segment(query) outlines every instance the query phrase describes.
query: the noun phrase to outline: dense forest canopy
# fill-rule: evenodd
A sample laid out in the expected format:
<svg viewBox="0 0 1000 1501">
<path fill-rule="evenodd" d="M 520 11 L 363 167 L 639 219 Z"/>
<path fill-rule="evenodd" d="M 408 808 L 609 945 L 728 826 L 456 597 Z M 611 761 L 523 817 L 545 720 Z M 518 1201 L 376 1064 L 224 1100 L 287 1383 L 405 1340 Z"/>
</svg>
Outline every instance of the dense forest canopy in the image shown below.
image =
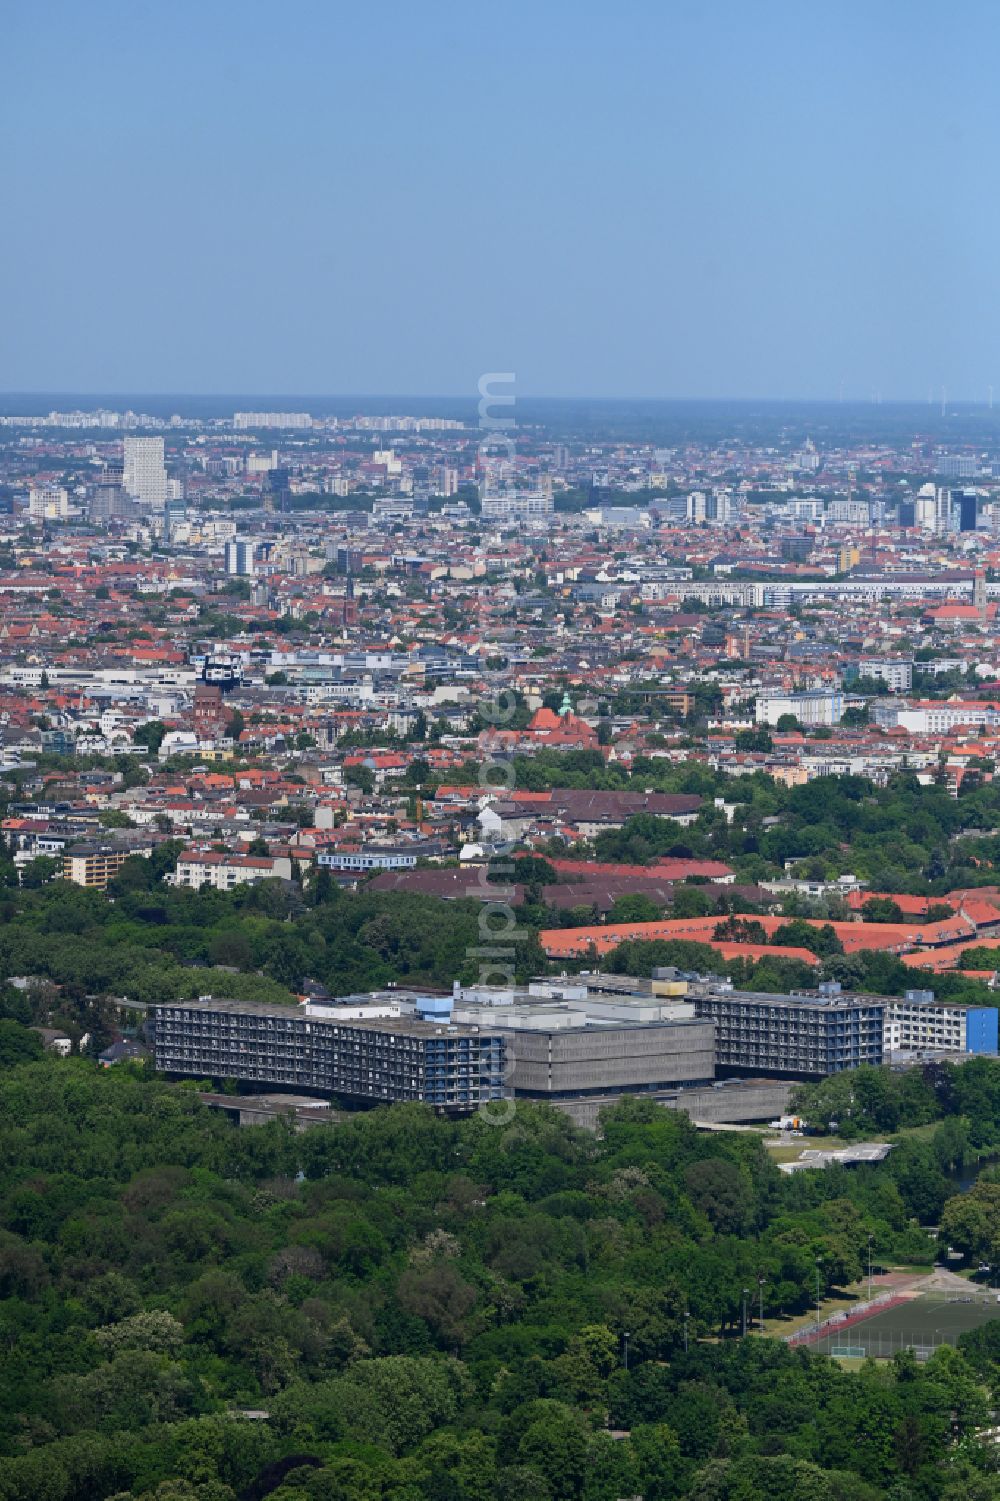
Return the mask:
<svg viewBox="0 0 1000 1501">
<path fill-rule="evenodd" d="M 782 1177 L 757 1136 L 698 1133 L 680 1114 L 627 1098 L 605 1117 L 602 1137 L 584 1135 L 550 1107 L 520 1106 L 507 1126 L 439 1118 L 420 1105 L 379 1109 L 297 1135 L 285 1122 L 238 1130 L 200 1104 L 194 1087 L 167 1084 L 138 1069 L 96 1073 L 84 1059 L 11 1065 L 0 1078 L 0 1332 L 3 1342 L 1 1501 L 103 1501 L 104 1497 L 214 1501 L 271 1494 L 278 1501 L 525 1501 L 616 1501 L 616 1497 L 891 1501 L 999 1495 L 992 1446 L 979 1438 L 1000 1373 L 1000 1344 L 986 1331 L 918 1366 L 907 1356 L 856 1371 L 758 1334 L 740 1337 L 744 1289 L 763 1285 L 765 1322 L 810 1307 L 818 1265 L 825 1286 L 843 1286 L 862 1276 L 871 1235 L 879 1261 L 929 1264 L 936 1252 L 921 1225 L 950 1214 L 972 1250 L 983 1227 L 1000 1225 L 999 1188 L 962 1230 L 945 1175 L 969 1123 L 934 1102 L 988 1111 L 1000 1136 L 1000 1065 L 985 1062 L 917 1079 L 906 1092 L 907 1118 L 940 1120 L 933 1133 L 901 1142 L 886 1164 Z"/>
</svg>

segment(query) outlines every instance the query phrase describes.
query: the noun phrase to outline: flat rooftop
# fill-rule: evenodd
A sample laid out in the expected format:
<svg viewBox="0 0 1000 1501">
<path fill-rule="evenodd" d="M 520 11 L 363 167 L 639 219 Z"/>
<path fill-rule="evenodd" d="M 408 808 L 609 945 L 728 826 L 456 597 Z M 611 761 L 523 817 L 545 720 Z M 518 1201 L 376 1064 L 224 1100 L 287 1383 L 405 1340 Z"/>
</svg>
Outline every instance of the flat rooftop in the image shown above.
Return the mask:
<svg viewBox="0 0 1000 1501">
<path fill-rule="evenodd" d="M 711 1024 L 711 1018 L 692 1016 L 677 1018 L 642 1019 L 624 1015 L 612 1016 L 590 1015 L 584 1008 L 584 1003 L 559 1003 L 541 997 L 531 1002 L 492 1006 L 482 1002 L 456 1002 L 455 1010 L 463 1014 L 489 1015 L 495 1028 L 506 1031 L 519 1030 L 539 1032 L 553 1031 L 563 1035 L 569 1032 L 594 1032 L 670 1030 L 682 1027 L 704 1027 Z"/>
<path fill-rule="evenodd" d="M 882 1010 L 886 1003 L 886 997 L 854 993 L 840 993 L 830 996 L 815 994 L 797 993 L 787 994 L 730 990 L 715 990 L 706 988 L 689 993 L 688 998 L 696 1004 L 703 1002 L 735 1002 L 745 1006 L 752 1005 L 831 1012 L 839 1010 L 854 1011 L 861 1008 Z"/>
<path fill-rule="evenodd" d="M 308 1022 L 310 1026 L 321 1027 L 340 1025 L 360 1030 L 369 1030 L 423 1038 L 439 1036 L 478 1036 L 498 1030 L 477 1025 L 427 1021 L 409 1017 L 375 1017 L 367 1019 L 345 1015 L 342 1020 L 334 1014 L 323 1015 L 307 1014 L 304 1006 L 244 1002 L 220 999 L 158 1003 L 155 1009 L 155 1016 L 165 1013 L 192 1012 L 202 1015 L 250 1016 L 265 1019 Z"/>
</svg>

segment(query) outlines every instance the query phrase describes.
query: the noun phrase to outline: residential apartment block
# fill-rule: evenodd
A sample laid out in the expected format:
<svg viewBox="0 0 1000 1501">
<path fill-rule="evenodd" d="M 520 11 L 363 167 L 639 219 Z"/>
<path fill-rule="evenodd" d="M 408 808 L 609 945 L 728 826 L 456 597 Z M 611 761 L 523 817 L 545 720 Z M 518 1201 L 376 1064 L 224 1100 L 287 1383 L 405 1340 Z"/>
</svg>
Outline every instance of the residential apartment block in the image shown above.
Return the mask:
<svg viewBox="0 0 1000 1501">
<path fill-rule="evenodd" d="M 882 658 L 862 658 L 858 661 L 855 677 L 884 682 L 892 693 L 908 692 L 912 689 L 913 675 L 913 661 L 904 659 Z M 849 682 L 852 675 L 849 669 L 846 677 Z"/>
<path fill-rule="evenodd" d="M 79 885 L 104 890 L 119 872 L 127 859 L 134 855 L 148 857 L 151 852 L 152 845 L 87 843 L 74 845 L 72 849 L 64 852 L 62 862 L 62 875 L 64 879 Z"/>
<path fill-rule="evenodd" d="M 183 853 L 178 860 L 174 882 L 177 886 L 198 889 L 206 885 L 221 891 L 230 890 L 237 886 L 271 878 L 290 879 L 292 874 L 291 860 L 285 857 L 246 856 L 220 853 L 215 850 Z"/>
<path fill-rule="evenodd" d="M 123 483 L 125 491 L 131 496 L 155 508 L 162 508 L 168 496 L 168 478 L 164 463 L 164 441 L 162 437 L 139 436 L 126 436 L 123 442 Z"/>
<path fill-rule="evenodd" d="M 842 718 L 845 704 L 843 694 L 839 692 L 816 691 L 817 692 L 787 693 L 764 692 L 757 696 L 755 714 L 756 722 L 775 726 L 783 715 L 792 715 L 804 726 L 832 726 L 838 724 Z"/>
<path fill-rule="evenodd" d="M 1000 710 L 993 701 L 965 700 L 959 701 L 898 699 L 890 701 L 874 700 L 871 709 L 872 721 L 882 729 L 902 729 L 912 734 L 946 734 L 960 727 L 983 727 L 995 730 L 1000 724 Z"/>
<path fill-rule="evenodd" d="M 551 516 L 554 510 L 554 502 L 552 494 L 539 494 L 520 492 L 494 496 L 483 496 L 481 500 L 481 516 L 484 521 L 495 521 L 505 523 L 541 519 Z"/>
<path fill-rule="evenodd" d="M 369 846 L 363 849 L 322 851 L 317 857 L 317 864 L 321 867 L 340 871 L 399 870 L 415 868 L 420 851 L 416 849 L 405 849 L 376 846 Z"/>
</svg>

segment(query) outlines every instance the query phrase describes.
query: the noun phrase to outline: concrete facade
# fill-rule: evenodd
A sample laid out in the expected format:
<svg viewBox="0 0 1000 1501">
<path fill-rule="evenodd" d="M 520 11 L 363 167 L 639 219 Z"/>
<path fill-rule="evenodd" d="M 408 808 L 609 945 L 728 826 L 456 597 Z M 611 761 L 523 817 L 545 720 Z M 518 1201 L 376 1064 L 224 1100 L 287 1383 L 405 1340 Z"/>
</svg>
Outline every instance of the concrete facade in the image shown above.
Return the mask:
<svg viewBox="0 0 1000 1501">
<path fill-rule="evenodd" d="M 508 1037 L 508 1059 L 515 1096 L 551 1097 L 575 1094 L 643 1091 L 670 1084 L 710 1081 L 714 1075 L 714 1027 L 711 1022 L 685 1021 L 626 1025 L 589 1025 L 549 1031 L 513 1030 Z"/>
<path fill-rule="evenodd" d="M 674 1091 L 658 1091 L 655 1095 L 657 1102 L 665 1108 L 684 1112 L 697 1124 L 730 1124 L 767 1121 L 781 1114 L 787 1109 L 793 1085 L 782 1081 L 766 1080 L 755 1081 L 731 1080 L 720 1086 L 693 1087 Z M 555 1099 L 551 1102 L 583 1129 L 598 1131 L 600 1111 L 615 1106 L 620 1096 L 608 1094 L 574 1099 Z"/>
</svg>

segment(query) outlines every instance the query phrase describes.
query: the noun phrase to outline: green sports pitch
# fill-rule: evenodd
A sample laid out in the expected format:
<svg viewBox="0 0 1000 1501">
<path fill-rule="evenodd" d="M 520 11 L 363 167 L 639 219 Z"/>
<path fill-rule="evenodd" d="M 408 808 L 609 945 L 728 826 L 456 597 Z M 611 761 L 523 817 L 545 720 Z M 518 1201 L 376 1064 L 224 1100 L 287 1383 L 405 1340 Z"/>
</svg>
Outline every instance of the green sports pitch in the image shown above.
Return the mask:
<svg viewBox="0 0 1000 1501">
<path fill-rule="evenodd" d="M 968 1295 L 945 1293 L 926 1294 L 896 1305 L 845 1328 L 833 1327 L 808 1347 L 814 1351 L 831 1355 L 855 1357 L 889 1357 L 900 1349 L 911 1347 L 919 1354 L 928 1353 L 941 1344 L 955 1344 L 961 1334 L 1000 1317 L 1000 1304 L 995 1293 L 986 1294 L 978 1289 Z"/>
</svg>

